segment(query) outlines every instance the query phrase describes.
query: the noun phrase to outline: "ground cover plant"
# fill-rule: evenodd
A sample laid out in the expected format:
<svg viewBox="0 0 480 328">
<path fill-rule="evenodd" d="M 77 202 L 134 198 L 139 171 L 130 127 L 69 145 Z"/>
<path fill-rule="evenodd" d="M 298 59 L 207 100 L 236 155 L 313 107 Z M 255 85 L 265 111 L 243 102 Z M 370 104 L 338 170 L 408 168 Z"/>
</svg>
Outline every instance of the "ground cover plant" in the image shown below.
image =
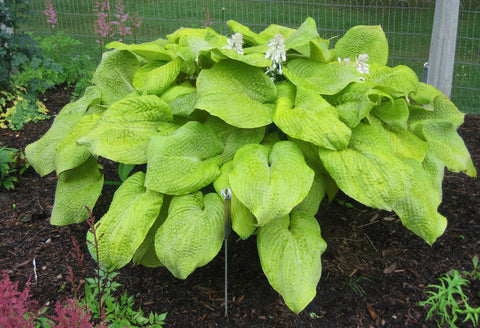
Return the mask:
<svg viewBox="0 0 480 328">
<path fill-rule="evenodd" d="M 8 128 L 19 131 L 28 121 L 37 121 L 49 118 L 47 110 L 39 98 L 47 90 L 62 85 L 66 88 L 74 88 L 74 95 L 78 96 L 90 84 L 91 76 L 95 67 L 95 61 L 88 55 L 78 53 L 81 42 L 61 32 L 55 33 L 56 15 L 51 2 L 46 1 L 47 9 L 45 13 L 52 33 L 41 37 L 32 33 L 20 32 L 17 27 L 29 13 L 27 3 L 22 1 L 13 2 L 7 1 L 1 4 L 0 22 L 2 27 L 0 31 L 0 69 L 2 73 L 0 84 L 2 88 L 0 95 L 0 128 Z"/>
<path fill-rule="evenodd" d="M 444 327 L 447 323 L 449 327 L 457 327 L 458 321 L 469 322 L 475 327 L 478 325 L 480 313 L 480 307 L 470 306 L 471 301 L 464 291 L 470 288 L 477 293 L 476 297 L 480 297 L 480 292 L 477 286 L 476 291 L 474 285 L 478 285 L 480 278 L 480 273 L 478 263 L 478 256 L 475 255 L 472 260 L 474 270 L 461 273 L 455 269 L 439 277 L 440 285 L 427 285 L 428 290 L 424 292 L 430 296 L 426 299 L 418 304 L 422 306 L 428 305 L 429 309 L 427 315 L 427 320 L 434 318 L 439 327 Z"/>
<path fill-rule="evenodd" d="M 105 237 L 98 244 L 99 253 L 91 252 L 103 267 L 113 271 L 131 262 L 151 267 L 164 265 L 175 276 L 183 279 L 215 257 L 223 244 L 224 222 L 222 191 L 229 187 L 233 194 L 231 210 L 232 228 L 244 240 L 255 234 L 262 268 L 272 287 L 280 293 L 288 307 L 298 314 L 313 299 L 321 273 L 320 257 L 326 247 L 315 215 L 326 193 L 330 201 L 339 189 L 358 202 L 371 207 L 395 212 L 406 227 L 431 245 L 442 234 L 447 221 L 437 210 L 442 198 L 441 185 L 445 167 L 454 172 L 476 173 L 466 147 L 456 131 L 463 121 L 463 114 L 439 91 L 419 81 L 414 72 L 405 66 L 388 67 L 388 42 L 379 26 L 359 26 L 351 29 L 330 49 L 328 40 L 320 39 L 314 20 L 308 18 L 298 30 L 272 25 L 259 34 L 234 21 L 227 22 L 234 33 L 230 39 L 210 29 L 181 29 L 163 39 L 138 45 L 113 42 L 94 75 L 93 84 L 82 98 L 68 105 L 58 114 L 51 129 L 39 140 L 26 148 L 26 156 L 36 171 L 43 176 L 55 171 L 58 177 L 57 191 L 51 217 L 51 224 L 66 225 L 80 222 L 89 217 L 84 205 L 93 207 L 102 190 L 104 179 L 97 161 L 100 156 L 125 165 L 140 165 L 139 169 L 124 181 L 116 192 L 108 211 L 98 224 L 98 232 Z"/>
</svg>

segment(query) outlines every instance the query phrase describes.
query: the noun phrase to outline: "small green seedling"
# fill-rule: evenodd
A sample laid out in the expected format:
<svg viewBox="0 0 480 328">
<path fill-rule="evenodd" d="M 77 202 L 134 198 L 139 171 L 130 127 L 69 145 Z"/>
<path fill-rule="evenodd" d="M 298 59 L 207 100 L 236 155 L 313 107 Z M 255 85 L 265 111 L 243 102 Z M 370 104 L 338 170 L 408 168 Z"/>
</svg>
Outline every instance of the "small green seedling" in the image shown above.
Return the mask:
<svg viewBox="0 0 480 328">
<path fill-rule="evenodd" d="M 471 321 L 473 326 L 477 327 L 479 321 L 480 307 L 473 307 L 468 304 L 469 297 L 464 293 L 464 288 L 468 288 L 472 281 L 465 278 L 464 279 L 458 270 L 453 270 L 439 278 L 440 285 L 427 285 L 428 290 L 425 293 L 431 296 L 428 299 L 419 303 L 420 307 L 428 305 L 430 307 L 427 314 L 426 320 L 434 318 L 439 328 L 447 324 L 451 327 L 456 327 L 457 320 L 463 318 L 463 322 Z M 464 272 L 463 275 L 468 276 L 473 280 L 478 278 L 480 274 L 478 270 L 478 256 L 473 257 L 474 270 L 471 272 Z"/>
</svg>

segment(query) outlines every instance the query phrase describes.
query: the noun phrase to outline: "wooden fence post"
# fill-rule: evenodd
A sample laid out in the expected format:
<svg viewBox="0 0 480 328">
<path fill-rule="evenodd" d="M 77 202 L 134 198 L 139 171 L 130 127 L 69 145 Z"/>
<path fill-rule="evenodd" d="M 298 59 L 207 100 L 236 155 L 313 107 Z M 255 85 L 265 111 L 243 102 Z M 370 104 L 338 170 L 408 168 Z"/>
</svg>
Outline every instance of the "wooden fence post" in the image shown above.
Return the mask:
<svg viewBox="0 0 480 328">
<path fill-rule="evenodd" d="M 458 22 L 459 8 L 460 0 L 436 0 L 433 28 L 429 56 L 429 67 L 427 83 L 432 85 L 450 97 L 451 93 L 455 55 L 456 42 Z"/>
</svg>

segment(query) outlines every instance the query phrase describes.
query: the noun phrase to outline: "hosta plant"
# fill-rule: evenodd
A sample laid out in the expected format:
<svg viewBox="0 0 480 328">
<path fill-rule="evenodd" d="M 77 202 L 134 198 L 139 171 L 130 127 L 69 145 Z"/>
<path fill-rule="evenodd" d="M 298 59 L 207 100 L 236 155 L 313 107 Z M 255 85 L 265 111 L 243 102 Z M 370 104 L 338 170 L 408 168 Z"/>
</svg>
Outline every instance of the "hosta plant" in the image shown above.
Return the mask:
<svg viewBox="0 0 480 328">
<path fill-rule="evenodd" d="M 395 212 L 406 227 L 431 244 L 444 232 L 447 219 L 437 212 L 442 197 L 441 185 L 445 167 L 452 171 L 476 175 L 470 156 L 457 130 L 465 118 L 446 96 L 431 86 L 420 82 L 414 72 L 406 66 L 388 67 L 388 43 L 380 26 L 358 26 L 351 29 L 332 46 L 318 34 L 315 22 L 309 18 L 297 30 L 273 24 L 259 34 L 234 21 L 227 22 L 233 33 L 231 37 L 220 35 L 211 28 L 195 29 L 182 28 L 162 39 L 137 45 L 112 42 L 93 76 L 93 83 L 82 98 L 66 106 L 57 116 L 50 130 L 40 139 L 26 148 L 27 158 L 41 176 L 55 171 L 59 179 L 51 219 L 51 224 L 64 225 L 81 222 L 89 216 L 84 206 L 93 207 L 101 192 L 104 180 L 97 158 L 102 157 L 124 165 L 144 165 L 118 187 L 108 211 L 98 222 L 97 230 L 102 236 L 97 260 L 109 269 L 118 269 L 131 262 L 151 267 L 164 266 L 176 277 L 185 279 L 197 268 L 210 262 L 220 250 L 224 237 L 224 200 L 221 192 L 229 188 L 232 193 L 231 216 L 233 230 L 244 239 L 256 234 L 259 255 L 263 270 L 273 288 L 281 294 L 290 309 L 298 313 L 314 298 L 321 273 L 321 256 L 327 247 L 315 216 L 325 194 L 331 199 L 339 189 L 357 201 L 371 207 Z"/>
</svg>

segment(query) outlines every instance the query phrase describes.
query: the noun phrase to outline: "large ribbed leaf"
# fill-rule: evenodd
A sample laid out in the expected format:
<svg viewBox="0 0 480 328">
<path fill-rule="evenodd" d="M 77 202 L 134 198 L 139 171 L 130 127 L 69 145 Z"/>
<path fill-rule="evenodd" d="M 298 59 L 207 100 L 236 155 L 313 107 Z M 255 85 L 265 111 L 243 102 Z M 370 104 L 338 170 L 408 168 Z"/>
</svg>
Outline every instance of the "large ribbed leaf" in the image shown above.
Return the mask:
<svg viewBox="0 0 480 328">
<path fill-rule="evenodd" d="M 253 129 L 243 129 L 232 126 L 228 124 L 216 117 L 210 116 L 205 123 L 205 125 L 213 130 L 218 136 L 222 138 L 224 146 L 224 150 L 220 155 L 224 163 L 232 160 L 236 152 L 243 146 L 249 144 L 259 144 L 264 137 L 266 128 L 262 127 Z"/>
<path fill-rule="evenodd" d="M 333 151 L 321 148 L 319 150 L 320 157 L 325 168 L 343 192 L 360 202 L 371 207 L 388 210 L 392 210 L 410 189 L 412 168 L 397 157 L 386 134 L 379 128 L 361 123 L 352 132 L 352 137 L 348 148 L 338 151 Z"/>
<path fill-rule="evenodd" d="M 310 58 L 314 60 L 322 63 L 326 63 L 330 61 L 331 61 L 334 51 L 329 49 L 329 41 L 327 40 L 320 40 L 316 42 L 312 41 L 310 43 Z"/>
<path fill-rule="evenodd" d="M 402 97 L 406 97 L 417 90 L 418 86 L 418 78 L 415 72 L 407 66 L 401 65 L 392 68 L 390 67 L 379 65 L 370 65 L 370 74 L 365 75 L 366 81 L 377 83 L 377 88 L 384 90 L 393 96 Z"/>
<path fill-rule="evenodd" d="M 291 28 L 275 24 L 271 24 L 264 30 L 257 35 L 265 41 L 264 43 L 268 42 L 271 39 L 277 34 L 281 34 L 282 35 L 284 39 L 286 39 L 291 35 L 296 32 L 296 30 Z"/>
<path fill-rule="evenodd" d="M 424 123 L 421 131 L 415 131 L 417 135 L 423 136 L 432 150 L 433 150 L 437 157 L 443 161 L 448 169 L 453 172 L 464 172 L 472 177 L 476 177 L 476 171 L 469 153 L 462 138 L 458 134 L 453 123 L 446 121 L 433 121 Z"/>
<path fill-rule="evenodd" d="M 370 98 L 370 93 L 374 96 L 378 96 L 377 90 L 374 90 L 371 83 L 362 82 L 360 83 L 353 83 L 348 86 L 338 94 L 333 97 L 330 97 L 332 103 L 335 107 L 341 119 L 348 127 L 353 128 L 359 124 L 368 114 L 375 104 Z"/>
<path fill-rule="evenodd" d="M 353 61 L 355 57 L 361 54 L 369 54 L 369 63 L 377 63 L 382 65 L 386 65 L 388 60 L 388 43 L 384 32 L 380 26 L 368 26 L 360 25 L 354 27 L 347 31 L 343 37 L 339 39 L 335 45 L 335 55 L 343 59 L 345 58 L 349 58 Z"/>
<path fill-rule="evenodd" d="M 274 84 L 261 68 L 253 67 L 242 63 L 229 60 L 225 60 L 216 64 L 210 69 L 205 69 L 200 72 L 197 81 L 197 91 L 198 97 L 196 107 L 207 111 L 211 114 L 220 118 L 231 125 L 241 128 L 255 128 L 265 126 L 271 123 L 276 97 L 276 89 Z"/>
<path fill-rule="evenodd" d="M 163 60 L 168 61 L 172 58 L 164 48 L 169 42 L 163 39 L 159 39 L 157 40 L 140 44 L 127 44 L 117 41 L 111 42 L 106 45 L 106 49 L 110 49 L 127 50 L 136 54 L 142 57 L 147 60 Z"/>
<path fill-rule="evenodd" d="M 284 84 L 279 87 L 279 95 L 275 112 L 273 118 L 274 123 L 285 133 L 291 137 L 310 142 L 318 146 L 330 149 L 342 149 L 346 147 L 350 139 L 351 131 L 344 123 L 340 121 L 335 108 L 319 95 L 313 91 L 299 87 L 296 93 L 294 108 L 291 97 L 288 94 L 284 96 L 285 91 L 282 89 L 293 89 L 293 95 L 295 87 L 291 84 Z"/>
<path fill-rule="evenodd" d="M 99 89 L 94 87 L 87 88 L 83 97 L 76 101 L 65 106 L 60 112 L 55 119 L 52 126 L 43 137 L 33 143 L 28 145 L 25 150 L 26 157 L 34 169 L 42 176 L 49 174 L 55 170 L 55 162 L 57 147 L 61 141 L 72 129 L 75 125 L 83 116 L 91 105 L 100 101 L 101 94 Z"/>
<path fill-rule="evenodd" d="M 394 151 L 397 156 L 404 158 L 410 159 L 414 159 L 419 162 L 423 161 L 429 147 L 427 143 L 408 130 L 405 130 L 396 126 L 384 125 L 384 129 L 387 134 L 389 138 Z"/>
<path fill-rule="evenodd" d="M 189 117 L 191 113 L 195 110 L 196 96 L 196 88 L 187 82 L 181 83 L 183 84 L 173 86 L 165 91 L 161 96 L 164 101 L 168 103 L 173 115 Z"/>
<path fill-rule="evenodd" d="M 313 182 L 314 176 L 313 170 L 309 168 L 300 149 L 292 141 L 282 141 L 274 144 L 272 148 L 261 145 L 247 145 L 241 148 L 234 157 L 233 169 L 229 176 L 230 183 L 235 194 L 244 205 L 250 209 L 257 219 L 259 225 L 264 225 L 270 221 L 288 214 L 292 208 L 302 201 L 308 193 Z"/>
<path fill-rule="evenodd" d="M 205 38 L 206 33 L 209 29 L 203 29 L 185 28 L 183 27 L 168 35 L 167 36 L 168 41 L 172 43 L 179 43 L 183 37 L 195 36 L 201 38 Z"/>
<path fill-rule="evenodd" d="M 100 119 L 96 126 L 85 136 L 79 139 L 78 142 L 84 145 L 94 154 L 119 162 L 126 164 L 144 164 L 147 160 L 147 156 L 146 151 L 148 142 L 151 136 L 156 135 L 162 124 L 171 124 L 168 122 L 173 122 L 173 117 L 167 104 L 157 96 L 152 95 L 148 96 L 140 96 L 128 97 L 121 100 L 110 106 Z"/>
<path fill-rule="evenodd" d="M 410 106 L 410 112 L 409 121 L 410 127 L 413 131 L 420 125 L 433 121 L 447 121 L 452 123 L 456 130 L 463 123 L 465 114 L 459 111 L 457 107 L 449 100 L 447 96 L 430 86 L 420 83 L 421 89 L 435 89 L 430 91 L 429 96 L 434 97 L 428 100 L 422 99 L 427 103 L 422 105 L 426 107 L 416 106 Z"/>
<path fill-rule="evenodd" d="M 220 173 L 219 168 L 222 162 L 220 155 L 223 150 L 223 144 L 221 138 L 217 135 L 209 128 L 196 121 L 190 121 L 170 135 L 164 136 L 159 135 L 152 137 L 148 147 L 148 156 L 147 173 L 145 185 L 149 188 L 164 193 L 174 195 L 180 195 L 190 193 L 198 190 L 213 182 Z"/>
<path fill-rule="evenodd" d="M 56 173 L 58 175 L 63 172 L 77 167 L 86 161 L 91 155 L 86 147 L 77 143 L 77 140 L 88 133 L 95 125 L 102 116 L 98 114 L 84 115 L 75 125 L 69 133 L 58 143 L 55 158 Z"/>
<path fill-rule="evenodd" d="M 386 123 L 392 126 L 404 129 L 408 128 L 407 127 L 407 123 L 409 115 L 409 111 L 407 101 L 403 98 L 399 98 L 392 101 L 386 101 L 380 105 L 376 106 L 372 109 L 372 113 Z"/>
<path fill-rule="evenodd" d="M 307 46 L 308 51 L 310 48 L 310 41 L 316 41 L 320 39 L 315 21 L 312 18 L 308 17 L 296 31 L 288 36 L 285 41 L 285 47 L 288 49 L 292 48 L 297 49 L 303 46 Z"/>
<path fill-rule="evenodd" d="M 283 298 L 287 306 L 296 313 L 302 311 L 312 300 L 316 294 L 316 288 L 321 276 L 321 256 L 326 248 L 326 242 L 322 239 L 320 228 L 316 219 L 307 213 L 296 211 L 289 215 L 279 218 L 260 228 L 257 237 L 257 246 L 262 268 L 270 284 Z"/>
<path fill-rule="evenodd" d="M 162 207 L 159 215 L 150 229 L 141 245 L 137 249 L 132 259 L 133 264 L 139 264 L 148 267 L 158 267 L 163 265 L 158 258 L 156 254 L 155 247 L 155 237 L 157 232 L 159 228 L 167 218 L 170 202 L 173 196 L 165 195 L 164 196 Z"/>
<path fill-rule="evenodd" d="M 404 226 L 419 236 L 431 245 L 444 231 L 447 225 L 447 221 L 445 217 L 438 213 L 437 209 L 441 202 L 441 185 L 439 186 L 432 180 L 431 176 L 422 166 L 419 162 L 412 160 L 406 161 L 413 169 L 413 179 L 415 182 L 407 193 L 405 198 L 400 201 L 394 209 L 395 213 L 399 216 Z M 436 171 L 442 176 L 443 172 Z"/>
<path fill-rule="evenodd" d="M 158 230 L 155 239 L 155 247 L 158 258 L 169 270 L 176 277 L 182 279 L 187 278 L 196 268 L 207 264 L 216 256 L 222 246 L 224 234 L 224 206 L 223 202 L 217 194 L 211 193 L 204 196 L 200 191 L 192 194 L 181 196 L 175 196 L 170 203 L 168 217 Z"/>
<path fill-rule="evenodd" d="M 97 86 L 101 90 L 103 103 L 107 104 L 111 104 L 123 98 L 127 95 L 136 91 L 132 85 L 133 78 L 139 67 L 139 62 L 135 55 L 129 51 L 123 50 L 115 50 L 103 53 L 102 60 L 97 69 L 92 79 L 93 84 Z"/>
<path fill-rule="evenodd" d="M 242 239 L 246 239 L 251 236 L 256 229 L 257 221 L 249 209 L 239 201 L 232 188 L 229 181 L 229 174 L 233 168 L 233 160 L 222 165 L 221 169 L 221 173 L 217 179 L 213 183 L 215 190 L 219 196 L 223 196 L 220 193 L 228 187 L 232 192 L 231 205 L 230 207 L 231 211 L 230 216 L 231 218 L 232 228 Z"/>
<path fill-rule="evenodd" d="M 92 209 L 101 193 L 103 186 L 104 179 L 103 175 L 99 170 L 99 166 L 97 162 L 94 158 L 90 157 L 86 162 L 75 169 L 63 172 L 59 175 L 55 195 L 55 202 L 52 211 L 50 223 L 54 225 L 67 225 L 84 221 L 88 217 L 88 213 L 85 207 L 86 206 Z"/>
<path fill-rule="evenodd" d="M 116 270 L 126 265 L 132 258 L 137 249 L 143 242 L 149 230 L 159 215 L 163 201 L 163 195 L 154 191 L 146 189 L 144 185 L 145 174 L 142 172 L 137 172 L 122 183 L 115 193 L 112 202 L 108 211 L 99 221 L 96 225 L 96 233 L 98 241 L 99 262 L 102 266 L 106 266 L 110 270 Z M 91 232 L 88 232 L 87 240 L 93 240 Z"/>
<path fill-rule="evenodd" d="M 268 36 L 264 36 L 266 35 L 261 36 L 258 34 L 251 31 L 248 27 L 241 24 L 235 21 L 231 20 L 230 20 L 228 21 L 227 22 L 227 26 L 235 33 L 240 33 L 242 34 L 245 41 L 253 45 L 262 45 L 266 43 L 271 38 Z"/>
<path fill-rule="evenodd" d="M 133 80 L 133 85 L 138 92 L 144 94 L 148 94 L 161 95 L 176 79 L 180 72 L 182 60 L 178 57 L 167 63 L 152 61 L 141 67 L 135 74 Z"/>
<path fill-rule="evenodd" d="M 296 86 L 315 91 L 320 94 L 325 95 L 332 95 L 339 92 L 351 83 L 360 81 L 360 75 L 352 65 L 338 65 L 338 63 L 332 63 L 330 64 L 322 63 L 309 59 L 294 59 L 287 64 L 283 69 L 285 77 Z"/>
<path fill-rule="evenodd" d="M 316 174 L 314 179 L 310 190 L 306 197 L 298 205 L 294 207 L 293 212 L 298 211 L 307 213 L 311 216 L 315 216 L 319 209 L 321 203 L 326 193 L 326 180 L 322 174 Z"/>
</svg>

